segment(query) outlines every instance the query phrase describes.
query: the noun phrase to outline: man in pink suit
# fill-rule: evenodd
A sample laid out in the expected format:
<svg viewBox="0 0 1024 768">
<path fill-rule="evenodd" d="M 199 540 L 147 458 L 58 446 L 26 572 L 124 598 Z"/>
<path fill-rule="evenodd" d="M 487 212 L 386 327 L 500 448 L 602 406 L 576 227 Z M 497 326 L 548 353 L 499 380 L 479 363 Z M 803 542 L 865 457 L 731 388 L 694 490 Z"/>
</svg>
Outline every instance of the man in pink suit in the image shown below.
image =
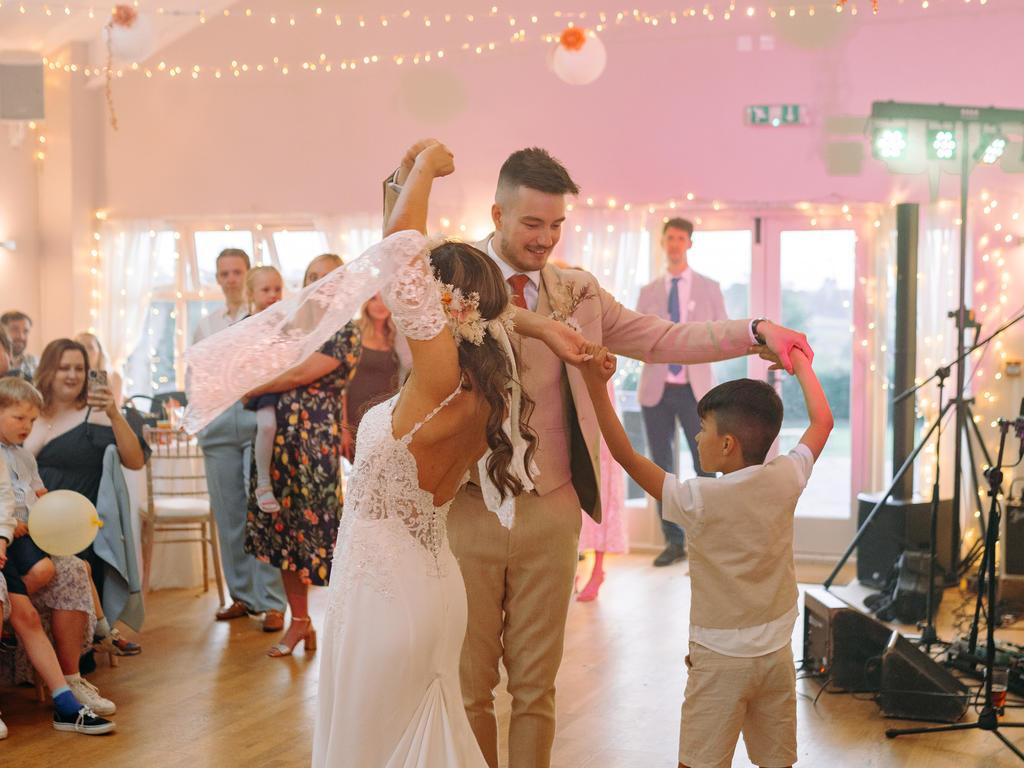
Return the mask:
<svg viewBox="0 0 1024 768">
<path fill-rule="evenodd" d="M 566 366 L 542 344 L 513 334 L 523 388 L 536 404 L 529 423 L 538 436 L 536 489 L 516 498 L 514 525 L 508 529 L 486 508 L 479 486 L 470 481 L 457 496 L 448 516 L 448 539 L 465 578 L 468 604 L 468 630 L 462 653 L 460 673 L 464 703 L 474 732 L 490 768 L 498 767 L 498 744 L 494 700 L 502 661 L 508 673 L 508 689 L 512 697 L 508 768 L 548 768 L 555 731 L 555 680 L 562 656 L 566 617 L 576 568 L 581 508 L 600 522 L 601 506 L 598 492 L 600 434 L 594 410 L 579 370 Z M 589 341 L 608 346 L 614 353 L 652 362 L 706 362 L 746 355 L 755 341 L 749 320 L 678 324 L 653 316 L 641 315 L 623 306 L 586 271 L 559 268 L 549 261 L 566 218 L 566 197 L 579 191 L 566 169 L 543 149 L 531 148 L 513 153 L 502 166 L 491 213 L 495 231 L 475 246 L 491 257 L 507 279 L 515 304 L 570 322 Z M 758 329 L 760 340 L 786 360 L 792 347 L 808 348 L 804 335 L 764 321 Z M 386 220 L 423 142 L 411 147 L 399 169 L 384 182 Z"/>
<path fill-rule="evenodd" d="M 681 427 L 690 449 L 694 470 L 700 476 L 708 476 L 699 465 L 696 437 L 701 428 L 696 404 L 715 384 L 710 364 L 688 364 L 650 362 L 643 365 L 638 392 L 651 458 L 662 470 L 678 475 L 677 430 Z M 717 282 L 692 270 L 688 263 L 688 252 L 692 244 L 693 224 L 686 219 L 672 218 L 664 224 L 661 246 L 666 258 L 666 272 L 641 289 L 637 304 L 637 312 L 678 323 L 714 322 L 728 320 L 723 295 Z M 686 557 L 685 532 L 677 524 L 661 519 L 667 547 L 654 560 L 654 566 L 667 566 Z M 657 507 L 661 516 L 661 502 Z"/>
</svg>

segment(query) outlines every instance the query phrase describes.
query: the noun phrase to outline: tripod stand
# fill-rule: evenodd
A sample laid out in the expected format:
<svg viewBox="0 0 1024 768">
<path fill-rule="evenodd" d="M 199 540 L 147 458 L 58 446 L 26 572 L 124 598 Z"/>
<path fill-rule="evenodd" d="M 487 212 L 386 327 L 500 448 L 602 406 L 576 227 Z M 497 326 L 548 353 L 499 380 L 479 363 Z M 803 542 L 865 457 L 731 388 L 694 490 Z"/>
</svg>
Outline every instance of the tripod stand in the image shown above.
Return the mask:
<svg viewBox="0 0 1024 768">
<path fill-rule="evenodd" d="M 997 709 L 993 704 L 992 687 L 996 648 L 994 639 L 995 623 L 994 617 L 996 601 L 996 547 L 998 540 L 1000 509 L 998 498 L 1003 480 L 1002 464 L 1009 427 L 1014 426 L 1019 436 L 1024 435 L 1024 418 L 1013 421 L 1003 419 L 999 420 L 1000 438 L 997 462 L 986 472 L 989 488 L 990 504 L 988 524 L 986 532 L 982 568 L 980 575 L 974 623 L 972 627 L 972 652 L 975 646 L 983 596 L 987 592 L 986 651 L 984 697 L 984 704 L 977 721 L 973 723 L 961 723 L 943 726 L 900 729 L 886 729 L 886 737 L 891 738 L 911 734 L 948 732 L 978 729 L 992 732 L 1024 763 L 1024 753 L 1000 732 L 1000 728 L 1024 728 L 1024 723 L 999 723 Z"/>
<path fill-rule="evenodd" d="M 971 400 L 963 398 L 961 389 L 957 389 L 957 396 L 942 404 L 939 413 L 926 432 L 918 441 L 909 455 L 895 473 L 891 482 L 884 494 L 873 507 L 832 571 L 823 583 L 826 590 L 830 588 L 881 510 L 892 497 L 901 480 L 910 468 L 951 409 L 957 407 L 958 425 L 962 423 L 962 429 L 957 430 L 957 459 L 960 459 L 960 442 L 965 435 L 972 469 L 976 473 L 971 435 L 975 437 L 988 466 L 994 466 L 970 407 Z M 1024 313 L 1020 313 L 988 336 L 969 347 L 955 360 L 948 365 L 938 369 L 930 377 L 894 398 L 896 403 L 910 396 L 932 381 L 938 379 L 940 387 L 940 404 L 945 379 L 949 377 L 954 364 L 962 369 L 968 356 L 986 345 L 1009 328 L 1024 319 Z M 934 562 L 938 504 L 938 477 L 933 489 L 930 547 Z M 986 529 L 980 495 L 975 493 L 979 524 L 984 537 Z M 952 547 L 958 551 L 959 546 L 959 536 L 953 536 Z M 955 465 L 956 479 L 960 478 L 961 468 L 958 460 Z M 958 520 L 959 508 L 954 499 L 954 517 Z M 979 487 L 975 473 L 974 478 L 976 491 Z M 951 557 L 951 563 L 956 562 L 956 557 Z"/>
</svg>

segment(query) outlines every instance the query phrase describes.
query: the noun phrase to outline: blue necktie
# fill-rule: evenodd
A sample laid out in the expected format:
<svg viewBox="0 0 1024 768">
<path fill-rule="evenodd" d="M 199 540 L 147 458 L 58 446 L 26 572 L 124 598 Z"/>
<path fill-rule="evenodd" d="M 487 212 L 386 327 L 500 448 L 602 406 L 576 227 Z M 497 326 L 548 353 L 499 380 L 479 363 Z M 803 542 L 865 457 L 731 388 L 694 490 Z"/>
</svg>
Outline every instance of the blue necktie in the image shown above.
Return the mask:
<svg viewBox="0 0 1024 768">
<path fill-rule="evenodd" d="M 680 313 L 678 290 L 678 285 L 680 281 L 681 277 L 674 277 L 670 280 L 672 284 L 670 289 L 668 301 L 668 311 L 670 320 L 675 323 L 679 323 L 681 318 Z M 678 375 L 682 370 L 682 365 L 676 364 L 669 364 L 669 370 L 672 375 Z"/>
</svg>

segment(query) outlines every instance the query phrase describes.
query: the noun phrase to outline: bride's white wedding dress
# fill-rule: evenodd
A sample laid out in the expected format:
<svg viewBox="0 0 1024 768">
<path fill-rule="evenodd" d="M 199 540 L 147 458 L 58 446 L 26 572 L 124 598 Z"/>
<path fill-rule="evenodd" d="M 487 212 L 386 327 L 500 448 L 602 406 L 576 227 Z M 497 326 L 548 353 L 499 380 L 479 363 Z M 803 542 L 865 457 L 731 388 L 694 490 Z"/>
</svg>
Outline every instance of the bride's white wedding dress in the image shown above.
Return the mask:
<svg viewBox="0 0 1024 768">
<path fill-rule="evenodd" d="M 487 768 L 463 708 L 458 664 L 467 622 L 465 585 L 447 540 L 446 517 L 451 501 L 435 508 L 432 494 L 417 487 L 417 465 L 408 447 L 422 423 L 400 439 L 392 435 L 392 415 L 398 396 L 367 411 L 359 427 L 357 461 L 351 477 L 335 553 L 325 629 L 321 646 L 318 709 L 312 761 L 315 768 Z"/>
</svg>

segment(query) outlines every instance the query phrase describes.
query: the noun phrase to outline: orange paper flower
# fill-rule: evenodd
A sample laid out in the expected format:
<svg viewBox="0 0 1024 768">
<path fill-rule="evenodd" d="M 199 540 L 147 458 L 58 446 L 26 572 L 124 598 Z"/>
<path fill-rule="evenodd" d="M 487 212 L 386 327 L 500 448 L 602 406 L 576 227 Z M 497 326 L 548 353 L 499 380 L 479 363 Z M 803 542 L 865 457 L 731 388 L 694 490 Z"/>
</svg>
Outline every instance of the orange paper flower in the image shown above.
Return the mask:
<svg viewBox="0 0 1024 768">
<path fill-rule="evenodd" d="M 560 37 L 560 44 L 568 50 L 575 51 L 580 50 L 586 42 L 586 36 L 584 31 L 575 27 L 568 27 L 562 33 Z"/>
<path fill-rule="evenodd" d="M 129 5 L 116 5 L 112 14 L 111 24 L 114 25 L 129 28 L 134 24 L 138 16 L 137 10 L 133 7 Z"/>
</svg>

